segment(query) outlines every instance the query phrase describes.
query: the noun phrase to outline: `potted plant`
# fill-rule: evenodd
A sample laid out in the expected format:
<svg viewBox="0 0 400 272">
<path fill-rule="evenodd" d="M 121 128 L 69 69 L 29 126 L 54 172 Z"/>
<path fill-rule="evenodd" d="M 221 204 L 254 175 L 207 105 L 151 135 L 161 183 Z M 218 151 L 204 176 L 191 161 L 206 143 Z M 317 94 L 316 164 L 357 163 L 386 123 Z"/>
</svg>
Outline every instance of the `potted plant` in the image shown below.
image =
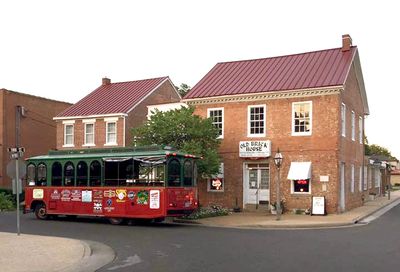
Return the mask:
<svg viewBox="0 0 400 272">
<path fill-rule="evenodd" d="M 277 212 L 277 202 L 275 201 L 276 202 L 272 202 L 270 206 L 271 206 L 271 210 L 270 208 L 271 214 L 276 214 Z M 281 212 L 282 214 L 284 211 L 284 200 L 281 200 L 280 204 Z"/>
</svg>

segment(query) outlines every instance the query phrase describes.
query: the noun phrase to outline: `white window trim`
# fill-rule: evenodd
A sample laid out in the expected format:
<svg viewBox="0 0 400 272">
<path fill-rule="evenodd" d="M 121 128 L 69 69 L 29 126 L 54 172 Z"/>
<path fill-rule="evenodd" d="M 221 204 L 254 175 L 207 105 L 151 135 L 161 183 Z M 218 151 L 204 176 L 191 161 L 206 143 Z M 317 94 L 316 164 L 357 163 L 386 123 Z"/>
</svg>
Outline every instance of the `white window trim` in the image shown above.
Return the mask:
<svg viewBox="0 0 400 272">
<path fill-rule="evenodd" d="M 379 168 L 375 168 L 374 170 L 375 182 L 375 188 L 380 188 L 381 177 L 380 173 L 381 175 Z"/>
<path fill-rule="evenodd" d="M 359 191 L 362 192 L 363 179 L 362 178 L 362 166 L 360 166 L 359 169 Z"/>
<path fill-rule="evenodd" d="M 87 147 L 91 147 L 95 146 L 95 122 L 89 122 L 88 120 L 84 120 L 82 121 L 84 125 L 84 145 L 82 146 Z M 88 144 L 87 141 L 86 134 L 87 130 L 86 126 L 90 124 L 94 125 L 93 126 L 93 143 Z"/>
<path fill-rule="evenodd" d="M 309 192 L 294 192 L 294 180 L 292 180 L 290 181 L 291 185 L 291 194 L 296 195 L 311 195 L 312 191 L 312 181 L 310 177 L 309 186 Z"/>
<path fill-rule="evenodd" d="M 222 112 L 222 133 L 219 137 L 218 135 L 218 139 L 223 139 L 224 137 L 224 120 L 225 122 L 224 117 L 224 109 L 223 107 L 221 108 L 208 108 L 207 111 L 207 118 L 211 117 L 210 116 L 210 112 L 213 111 L 221 110 Z"/>
<path fill-rule="evenodd" d="M 247 118 L 247 137 L 265 137 L 266 135 L 266 112 L 267 114 L 266 104 L 261 104 L 259 105 L 248 105 Z M 262 134 L 252 134 L 250 133 L 251 129 L 250 117 L 251 113 L 251 108 L 257 108 L 255 107 L 260 107 L 264 108 L 264 117 L 263 121 L 264 125 L 264 133 Z"/>
<path fill-rule="evenodd" d="M 63 130 L 64 138 L 63 136 L 64 140 L 64 143 L 62 147 L 74 147 L 74 127 L 75 127 L 74 125 L 75 121 L 70 121 L 72 122 L 65 121 L 67 122 L 63 122 L 64 126 L 64 132 Z M 67 139 L 66 130 L 66 126 L 72 126 L 72 144 L 66 144 L 66 137 Z"/>
<path fill-rule="evenodd" d="M 292 105 L 292 136 L 311 136 L 312 134 L 312 101 L 303 101 L 301 102 L 293 102 Z M 308 132 L 295 132 L 295 124 L 294 115 L 295 111 L 294 109 L 296 104 L 310 104 L 310 112 L 309 117 L 310 115 L 310 131 Z"/>
<path fill-rule="evenodd" d="M 346 106 L 343 102 L 341 105 L 341 135 L 344 137 L 346 137 Z"/>
<path fill-rule="evenodd" d="M 351 164 L 351 186 L 350 190 L 351 188 L 351 193 L 354 193 L 355 191 L 355 168 L 354 164 Z"/>
<path fill-rule="evenodd" d="M 363 144 L 363 119 L 360 115 L 359 117 L 359 143 L 362 144 Z"/>
<path fill-rule="evenodd" d="M 351 133 L 351 137 L 352 141 L 355 141 L 355 113 L 353 110 L 351 113 L 351 127 L 352 125 L 351 130 L 352 128 Z"/>
<path fill-rule="evenodd" d="M 222 186 L 222 190 L 215 190 L 211 189 L 210 182 L 211 179 L 208 179 L 207 182 L 207 192 L 218 193 L 223 193 L 225 190 L 225 186 L 224 169 L 224 163 L 220 163 L 219 169 L 219 174 L 214 177 L 217 178 L 222 178 L 223 180 Z"/>
<path fill-rule="evenodd" d="M 108 119 L 113 119 L 106 122 L 106 144 L 105 142 L 104 146 L 117 146 L 118 144 L 118 140 L 117 135 L 118 137 L 117 128 L 118 127 L 117 122 L 118 118 L 105 118 L 105 120 Z M 108 124 L 110 124 L 111 123 L 115 123 L 115 142 L 108 142 Z"/>
<path fill-rule="evenodd" d="M 364 166 L 363 173 L 363 189 L 364 191 L 368 189 L 368 167 L 366 166 Z"/>
</svg>

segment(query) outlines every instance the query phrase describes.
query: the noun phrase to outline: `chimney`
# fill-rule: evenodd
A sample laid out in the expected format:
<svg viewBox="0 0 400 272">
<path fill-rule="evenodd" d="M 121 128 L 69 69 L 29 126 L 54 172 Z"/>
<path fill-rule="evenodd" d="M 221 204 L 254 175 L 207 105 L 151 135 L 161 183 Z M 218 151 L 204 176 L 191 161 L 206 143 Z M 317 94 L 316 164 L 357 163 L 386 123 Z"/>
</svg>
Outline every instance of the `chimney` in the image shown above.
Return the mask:
<svg viewBox="0 0 400 272">
<path fill-rule="evenodd" d="M 111 80 L 108 78 L 104 77 L 103 79 L 102 77 L 102 85 L 107 85 L 111 84 Z"/>
<path fill-rule="evenodd" d="M 345 34 L 343 35 L 342 36 L 342 48 L 341 50 L 342 52 L 349 51 L 352 45 L 352 39 L 349 34 Z"/>
</svg>

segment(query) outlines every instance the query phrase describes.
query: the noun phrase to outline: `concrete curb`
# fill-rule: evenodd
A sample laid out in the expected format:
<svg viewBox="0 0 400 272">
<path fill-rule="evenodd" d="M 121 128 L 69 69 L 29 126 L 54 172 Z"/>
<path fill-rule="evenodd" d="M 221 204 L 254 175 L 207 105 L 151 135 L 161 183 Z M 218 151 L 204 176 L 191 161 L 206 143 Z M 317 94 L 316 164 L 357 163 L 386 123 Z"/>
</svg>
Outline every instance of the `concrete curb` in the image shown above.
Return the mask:
<svg viewBox="0 0 400 272">
<path fill-rule="evenodd" d="M 84 248 L 84 253 L 81 259 L 75 264 L 59 271 L 63 272 L 93 272 L 110 263 L 115 259 L 115 253 L 113 249 L 105 244 L 93 241 L 85 241 L 79 240 Z"/>
</svg>

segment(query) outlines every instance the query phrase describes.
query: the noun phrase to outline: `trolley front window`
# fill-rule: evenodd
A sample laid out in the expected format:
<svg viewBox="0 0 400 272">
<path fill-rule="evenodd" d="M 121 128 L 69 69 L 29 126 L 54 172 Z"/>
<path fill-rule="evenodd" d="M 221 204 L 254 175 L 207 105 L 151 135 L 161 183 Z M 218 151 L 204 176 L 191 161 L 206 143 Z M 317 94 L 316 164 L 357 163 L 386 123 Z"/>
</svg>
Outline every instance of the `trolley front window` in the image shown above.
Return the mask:
<svg viewBox="0 0 400 272">
<path fill-rule="evenodd" d="M 47 182 L 47 168 L 45 164 L 44 163 L 40 163 L 38 166 L 37 179 L 40 186 L 45 186 Z"/>
<path fill-rule="evenodd" d="M 36 175 L 36 169 L 34 164 L 29 164 L 27 167 L 27 180 L 28 184 L 32 186 L 33 185 L 35 185 Z"/>
</svg>

